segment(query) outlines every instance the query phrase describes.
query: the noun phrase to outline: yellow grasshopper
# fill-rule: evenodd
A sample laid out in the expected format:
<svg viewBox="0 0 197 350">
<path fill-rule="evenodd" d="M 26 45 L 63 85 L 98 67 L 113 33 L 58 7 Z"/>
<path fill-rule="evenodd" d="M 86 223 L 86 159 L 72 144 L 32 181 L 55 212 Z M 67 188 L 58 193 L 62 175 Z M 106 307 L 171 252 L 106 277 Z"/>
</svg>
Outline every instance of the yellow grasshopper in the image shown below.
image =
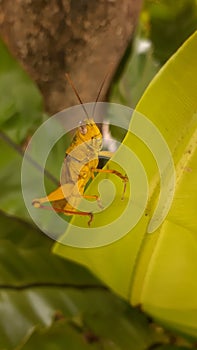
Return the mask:
<svg viewBox="0 0 197 350">
<path fill-rule="evenodd" d="M 99 161 L 99 156 L 106 153 L 101 151 L 102 147 L 102 135 L 94 120 L 89 118 L 84 106 L 68 74 L 66 74 L 66 77 L 72 87 L 84 110 L 87 116 L 87 118 L 80 123 L 71 144 L 66 151 L 61 179 L 61 186 L 47 196 L 42 198 L 34 199 L 32 203 L 36 208 L 53 209 L 45 204 L 50 201 L 54 210 L 57 212 L 61 212 L 67 215 L 74 215 L 89 216 L 88 226 L 90 224 L 93 218 L 93 213 L 89 212 L 81 211 L 77 209 L 81 198 L 90 199 L 96 199 L 99 206 L 100 204 L 98 195 L 89 195 L 85 194 L 85 188 L 89 180 L 94 178 L 94 174 L 99 172 L 102 173 L 110 173 L 115 175 L 124 181 L 124 187 L 123 194 L 125 191 L 128 178 L 117 171 L 112 169 L 101 169 L 97 168 Z M 95 103 L 97 102 L 105 79 L 104 79 Z"/>
</svg>

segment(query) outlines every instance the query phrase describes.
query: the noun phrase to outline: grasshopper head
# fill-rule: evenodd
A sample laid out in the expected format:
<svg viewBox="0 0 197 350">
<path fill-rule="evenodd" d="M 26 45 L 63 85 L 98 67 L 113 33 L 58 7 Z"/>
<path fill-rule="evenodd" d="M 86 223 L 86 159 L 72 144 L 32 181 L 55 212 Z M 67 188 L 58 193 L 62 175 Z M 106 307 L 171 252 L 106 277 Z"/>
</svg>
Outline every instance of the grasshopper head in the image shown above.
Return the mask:
<svg viewBox="0 0 197 350">
<path fill-rule="evenodd" d="M 102 147 L 102 135 L 99 129 L 95 123 L 93 119 L 85 119 L 84 121 L 80 123 L 80 125 L 78 129 L 79 136 L 82 141 L 83 142 L 87 142 L 89 147 L 93 148 L 96 151 L 100 151 Z"/>
</svg>

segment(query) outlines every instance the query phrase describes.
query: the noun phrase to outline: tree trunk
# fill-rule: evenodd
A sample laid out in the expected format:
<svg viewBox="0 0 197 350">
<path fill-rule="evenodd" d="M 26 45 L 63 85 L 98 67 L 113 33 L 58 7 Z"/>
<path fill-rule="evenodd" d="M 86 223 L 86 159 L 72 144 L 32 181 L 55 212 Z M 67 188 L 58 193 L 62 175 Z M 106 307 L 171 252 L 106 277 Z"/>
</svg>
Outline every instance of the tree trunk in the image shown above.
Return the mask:
<svg viewBox="0 0 197 350">
<path fill-rule="evenodd" d="M 95 100 L 99 87 L 104 76 L 113 64 L 113 73 L 121 59 L 130 41 L 135 28 L 142 0 L 33 0 L 0 0 L 0 34 L 14 56 L 18 59 L 38 85 L 44 97 L 46 109 L 50 114 L 77 103 L 74 93 L 65 81 L 65 72 L 69 72 L 83 101 L 87 102 Z M 103 89 L 103 98 L 108 88 L 110 79 L 109 78 Z"/>
</svg>

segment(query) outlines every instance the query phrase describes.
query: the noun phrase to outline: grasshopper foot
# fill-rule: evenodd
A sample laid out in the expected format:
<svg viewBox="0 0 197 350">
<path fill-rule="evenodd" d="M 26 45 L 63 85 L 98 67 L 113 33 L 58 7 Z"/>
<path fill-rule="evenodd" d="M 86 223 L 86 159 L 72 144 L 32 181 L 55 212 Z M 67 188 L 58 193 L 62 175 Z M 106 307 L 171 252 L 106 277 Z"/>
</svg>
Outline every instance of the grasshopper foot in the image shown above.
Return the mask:
<svg viewBox="0 0 197 350">
<path fill-rule="evenodd" d="M 90 227 L 90 225 L 93 220 L 93 214 L 91 212 L 89 213 L 88 214 L 90 218 L 88 222 L 88 226 Z"/>
<path fill-rule="evenodd" d="M 100 197 L 98 197 L 97 200 L 98 205 L 100 209 L 104 209 L 104 206 L 103 205 Z"/>
<path fill-rule="evenodd" d="M 128 177 L 126 175 L 122 178 L 123 180 L 123 184 L 124 188 L 123 186 L 123 192 L 121 198 L 121 200 L 124 200 L 124 198 L 126 190 L 126 186 L 128 181 Z"/>
</svg>

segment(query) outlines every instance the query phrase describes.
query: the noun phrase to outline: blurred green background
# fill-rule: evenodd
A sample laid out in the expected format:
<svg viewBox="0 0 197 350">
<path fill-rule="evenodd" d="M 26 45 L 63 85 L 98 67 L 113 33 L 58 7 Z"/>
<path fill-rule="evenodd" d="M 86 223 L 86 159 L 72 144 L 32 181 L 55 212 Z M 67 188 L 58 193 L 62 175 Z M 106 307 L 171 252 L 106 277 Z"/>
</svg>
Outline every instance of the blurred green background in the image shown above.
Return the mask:
<svg viewBox="0 0 197 350">
<path fill-rule="evenodd" d="M 29 138 L 36 129 L 47 117 L 43 108 L 42 96 L 35 85 L 9 53 L 4 44 L 0 42 L 0 181 L 1 185 L 0 208 L 0 241 L 0 350 L 39 349 L 100 349 L 169 350 L 195 348 L 194 342 L 172 333 L 157 324 L 138 309 L 132 307 L 113 293 L 83 267 L 55 256 L 51 253 L 52 241 L 35 227 L 27 213 L 22 197 L 20 181 L 20 172 L 23 151 Z M 116 73 L 109 92 L 109 101 L 124 104 L 134 108 L 151 80 L 163 65 L 180 46 L 197 28 L 197 4 L 195 0 L 159 0 L 151 1 L 145 0 L 135 37 L 128 49 Z M 63 145 L 54 150 L 53 160 L 59 158 L 65 152 Z"/>
</svg>

